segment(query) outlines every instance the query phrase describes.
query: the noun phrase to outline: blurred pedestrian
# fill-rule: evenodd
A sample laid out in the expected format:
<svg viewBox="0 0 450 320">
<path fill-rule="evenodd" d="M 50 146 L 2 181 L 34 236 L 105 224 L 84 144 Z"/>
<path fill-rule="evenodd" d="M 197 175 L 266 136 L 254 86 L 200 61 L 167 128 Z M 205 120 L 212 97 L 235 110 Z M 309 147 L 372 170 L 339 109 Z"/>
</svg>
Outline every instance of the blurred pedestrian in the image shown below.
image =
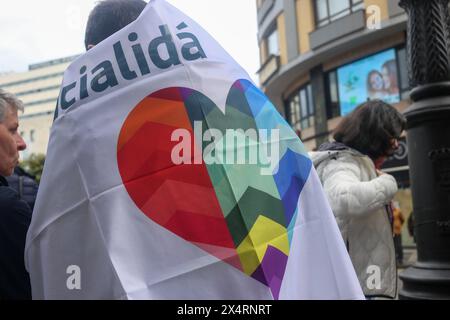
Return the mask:
<svg viewBox="0 0 450 320">
<path fill-rule="evenodd" d="M 31 299 L 31 292 L 29 276 L 25 268 L 24 259 L 24 254 L 26 235 L 31 219 L 31 211 L 26 202 L 20 199 L 18 193 L 9 187 L 8 183 L 5 177 L 11 175 L 18 163 L 20 151 L 26 149 L 26 144 L 18 132 L 18 110 L 23 111 L 23 107 L 22 102 L 12 95 L 0 89 L 0 300 L 9 299 Z"/>
<path fill-rule="evenodd" d="M 413 238 L 414 242 L 416 242 L 414 230 L 414 212 L 412 211 L 409 216 L 409 217 L 407 221 L 407 226 L 409 235 Z"/>
<path fill-rule="evenodd" d="M 321 145 L 317 151 L 310 154 L 322 182 L 362 287 L 366 297 L 373 297 L 380 296 L 394 298 L 396 294 L 397 271 L 391 220 L 389 213 L 389 205 L 397 190 L 397 184 L 395 178 L 377 169 L 388 156 L 392 155 L 398 146 L 398 140 L 405 127 L 405 119 L 395 108 L 379 100 L 372 100 L 361 105 L 343 119 L 334 131 L 334 141 Z"/>
<path fill-rule="evenodd" d="M 403 257 L 402 236 L 402 228 L 405 221 L 404 216 L 401 210 L 400 206 L 398 202 L 393 202 L 393 225 L 394 237 L 394 241 L 396 256 L 397 266 L 403 266 Z"/>
</svg>

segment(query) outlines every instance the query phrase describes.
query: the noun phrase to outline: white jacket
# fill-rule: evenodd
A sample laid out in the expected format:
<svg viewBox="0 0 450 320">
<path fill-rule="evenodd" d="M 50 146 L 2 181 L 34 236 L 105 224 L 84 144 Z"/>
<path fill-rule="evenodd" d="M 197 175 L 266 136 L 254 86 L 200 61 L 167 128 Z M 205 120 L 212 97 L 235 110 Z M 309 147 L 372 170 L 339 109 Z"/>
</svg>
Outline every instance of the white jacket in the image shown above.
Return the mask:
<svg viewBox="0 0 450 320">
<path fill-rule="evenodd" d="M 395 178 L 386 174 L 377 176 L 374 164 L 370 158 L 350 148 L 336 148 L 341 150 L 314 152 L 310 154 L 321 180 L 345 242 L 362 288 L 366 296 L 382 296 L 395 298 L 397 289 L 397 275 L 394 244 L 393 239 L 392 227 L 386 207 L 397 191 L 397 184 Z"/>
</svg>

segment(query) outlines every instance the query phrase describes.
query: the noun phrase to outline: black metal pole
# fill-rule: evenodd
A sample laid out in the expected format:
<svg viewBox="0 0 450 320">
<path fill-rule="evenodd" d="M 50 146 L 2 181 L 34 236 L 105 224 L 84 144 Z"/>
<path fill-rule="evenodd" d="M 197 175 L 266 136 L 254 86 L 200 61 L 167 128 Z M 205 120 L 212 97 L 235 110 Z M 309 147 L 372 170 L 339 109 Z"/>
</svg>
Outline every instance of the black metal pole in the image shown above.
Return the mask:
<svg viewBox="0 0 450 320">
<path fill-rule="evenodd" d="M 405 271 L 400 277 L 403 282 L 403 287 L 399 294 L 400 299 L 450 299 L 450 23 L 449 0 L 401 0 L 400 5 L 408 14 L 407 39 L 409 74 L 413 104 L 406 110 L 410 173 L 414 212 L 414 232 L 418 254 L 418 260 L 416 264 Z"/>
</svg>

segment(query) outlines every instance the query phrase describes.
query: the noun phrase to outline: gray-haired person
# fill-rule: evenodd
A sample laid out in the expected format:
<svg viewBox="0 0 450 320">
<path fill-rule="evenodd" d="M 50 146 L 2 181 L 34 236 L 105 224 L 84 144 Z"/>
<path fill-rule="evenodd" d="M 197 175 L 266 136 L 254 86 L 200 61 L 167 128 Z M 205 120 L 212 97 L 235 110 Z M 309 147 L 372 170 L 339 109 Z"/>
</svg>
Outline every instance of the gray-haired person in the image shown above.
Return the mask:
<svg viewBox="0 0 450 320">
<path fill-rule="evenodd" d="M 19 152 L 25 149 L 26 145 L 18 131 L 19 124 L 18 115 L 18 110 L 23 111 L 23 104 L 15 96 L 0 89 L 0 300 L 7 300 L 31 299 L 31 291 L 29 277 L 24 264 L 24 254 L 26 234 L 31 220 L 31 210 L 25 201 L 20 200 L 18 193 L 9 187 L 5 177 L 11 175 L 19 160 Z"/>
</svg>

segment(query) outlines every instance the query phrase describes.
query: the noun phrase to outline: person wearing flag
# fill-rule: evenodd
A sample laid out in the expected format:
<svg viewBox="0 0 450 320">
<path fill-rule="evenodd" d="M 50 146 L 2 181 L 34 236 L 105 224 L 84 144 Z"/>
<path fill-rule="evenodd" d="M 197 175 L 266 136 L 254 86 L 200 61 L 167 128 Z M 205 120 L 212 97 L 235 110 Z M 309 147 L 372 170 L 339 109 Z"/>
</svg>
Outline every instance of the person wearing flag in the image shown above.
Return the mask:
<svg viewBox="0 0 450 320">
<path fill-rule="evenodd" d="M 145 8 L 147 4 L 145 1 L 141 0 L 102 0 L 94 7 L 89 16 L 85 32 L 85 48 L 88 50 L 137 19 L 138 17 Z"/>
<path fill-rule="evenodd" d="M 60 93 L 39 193 L 31 226 L 27 235 L 26 264 L 31 275 L 33 299 L 365 299 L 315 170 L 300 140 L 266 97 L 249 79 L 248 75 L 208 33 L 187 16 L 163 0 L 151 0 L 137 19 L 104 39 L 86 40 L 87 53 L 75 60 L 66 70 Z M 88 28 L 95 26 L 94 20 L 89 20 Z M 113 1 L 105 1 L 103 6 L 113 5 Z"/>
</svg>

